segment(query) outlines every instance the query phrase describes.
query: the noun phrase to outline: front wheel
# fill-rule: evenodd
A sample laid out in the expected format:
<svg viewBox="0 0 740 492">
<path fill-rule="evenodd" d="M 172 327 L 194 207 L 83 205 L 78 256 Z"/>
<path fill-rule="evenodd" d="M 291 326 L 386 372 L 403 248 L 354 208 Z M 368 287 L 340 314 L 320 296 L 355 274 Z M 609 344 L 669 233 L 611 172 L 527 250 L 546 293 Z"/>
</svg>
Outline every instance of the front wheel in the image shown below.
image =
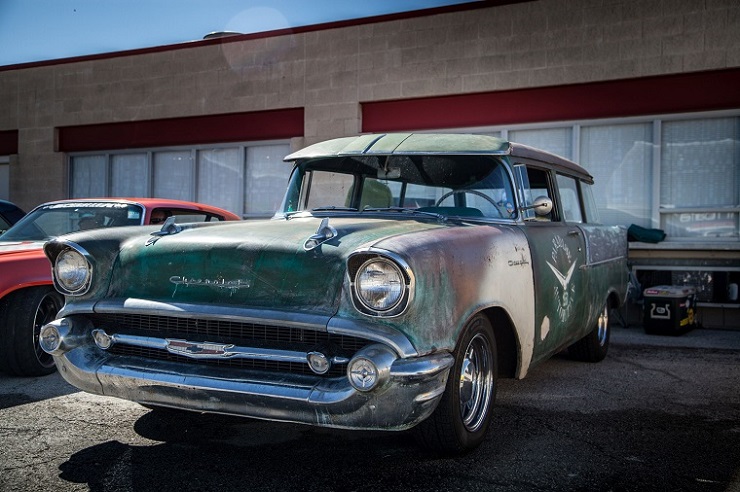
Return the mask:
<svg viewBox="0 0 740 492">
<path fill-rule="evenodd" d="M 569 348 L 569 353 L 574 359 L 586 362 L 601 362 L 606 356 L 608 351 L 610 338 L 609 315 L 609 308 L 608 303 L 605 303 L 593 329 L 583 338 L 573 344 Z"/>
<path fill-rule="evenodd" d="M 40 376 L 50 374 L 56 370 L 52 356 L 43 351 L 39 344 L 40 329 L 46 324 L 55 319 L 64 302 L 62 296 L 49 286 L 43 286 L 24 289 L 13 292 L 0 301 L 0 371 L 17 376 Z"/>
<path fill-rule="evenodd" d="M 444 455 L 459 455 L 470 451 L 478 446 L 483 441 L 491 421 L 497 386 L 497 362 L 495 337 L 490 323 L 484 315 L 477 315 L 468 322 L 454 352 L 455 362 L 450 372 L 445 391 L 434 413 L 416 427 L 416 436 L 422 446 Z"/>
</svg>

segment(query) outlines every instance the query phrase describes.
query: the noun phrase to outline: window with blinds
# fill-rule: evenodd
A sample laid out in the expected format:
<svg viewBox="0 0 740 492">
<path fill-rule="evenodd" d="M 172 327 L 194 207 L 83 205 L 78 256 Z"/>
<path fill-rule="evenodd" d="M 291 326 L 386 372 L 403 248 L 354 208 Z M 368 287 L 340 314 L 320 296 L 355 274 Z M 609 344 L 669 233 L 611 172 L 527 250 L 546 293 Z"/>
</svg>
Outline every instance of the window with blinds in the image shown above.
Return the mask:
<svg viewBox="0 0 740 492">
<path fill-rule="evenodd" d="M 166 149 L 150 149 L 139 151 L 111 151 L 105 153 L 70 155 L 70 198 L 105 197 L 156 197 L 195 201 L 221 207 L 246 217 L 271 217 L 279 207 L 291 169 L 291 165 L 281 160 L 291 151 L 288 143 L 277 143 L 262 145 L 240 145 L 204 148 Z"/>
<path fill-rule="evenodd" d="M 632 224 L 665 230 L 668 241 L 740 241 L 740 111 L 726 111 L 696 115 L 650 116 L 617 120 L 570 122 L 561 124 L 533 125 L 519 125 L 515 128 L 494 128 L 476 129 L 476 133 L 499 134 L 506 139 L 546 150 L 578 162 L 594 176 L 593 194 L 602 224 L 628 226 Z"/>
<path fill-rule="evenodd" d="M 740 118 L 716 118 L 711 120 L 694 119 L 682 121 L 666 122 L 662 126 L 660 173 L 660 211 L 661 227 L 673 238 L 738 238 L 738 213 L 740 209 L 740 154 L 738 122 Z"/>
</svg>

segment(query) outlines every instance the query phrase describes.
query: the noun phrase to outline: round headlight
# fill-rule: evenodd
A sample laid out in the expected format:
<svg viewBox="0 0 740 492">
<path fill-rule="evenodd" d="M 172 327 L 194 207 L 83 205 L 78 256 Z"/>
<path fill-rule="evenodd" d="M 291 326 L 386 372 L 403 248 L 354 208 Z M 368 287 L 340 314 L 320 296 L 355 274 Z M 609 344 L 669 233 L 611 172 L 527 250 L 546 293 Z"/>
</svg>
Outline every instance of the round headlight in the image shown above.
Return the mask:
<svg viewBox="0 0 740 492">
<path fill-rule="evenodd" d="M 359 269 L 355 278 L 355 283 L 357 295 L 362 304 L 373 311 L 386 311 L 396 306 L 402 299 L 404 288 L 404 278 L 399 268 L 393 262 L 380 258 L 374 258 L 365 262 Z"/>
<path fill-rule="evenodd" d="M 89 285 L 91 274 L 91 268 L 85 257 L 77 251 L 72 249 L 67 249 L 58 256 L 55 263 L 55 276 L 59 286 L 70 294 L 74 294 L 79 293 Z"/>
</svg>

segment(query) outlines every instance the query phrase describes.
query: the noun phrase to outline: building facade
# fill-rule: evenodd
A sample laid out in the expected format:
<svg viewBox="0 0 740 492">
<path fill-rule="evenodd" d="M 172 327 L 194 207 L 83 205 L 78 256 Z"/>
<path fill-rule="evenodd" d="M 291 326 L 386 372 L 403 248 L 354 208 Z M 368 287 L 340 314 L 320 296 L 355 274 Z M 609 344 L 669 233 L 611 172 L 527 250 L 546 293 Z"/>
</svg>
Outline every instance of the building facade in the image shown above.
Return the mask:
<svg viewBox="0 0 740 492">
<path fill-rule="evenodd" d="M 668 237 L 661 243 L 631 243 L 632 267 L 643 284 L 691 284 L 699 288 L 700 319 L 705 326 L 740 327 L 737 288 L 740 276 L 740 4 L 730 0 L 539 0 L 535 1 L 485 1 L 374 18 L 247 35 L 231 36 L 141 50 L 0 67 L 0 196 L 27 208 L 50 199 L 93 196 L 152 196 L 191 199 L 225 207 L 248 218 L 270 216 L 277 206 L 290 169 L 281 159 L 292 150 L 320 140 L 366 132 L 405 131 L 483 132 L 553 151 L 580 163 L 595 176 L 602 222 L 664 229 Z"/>
</svg>

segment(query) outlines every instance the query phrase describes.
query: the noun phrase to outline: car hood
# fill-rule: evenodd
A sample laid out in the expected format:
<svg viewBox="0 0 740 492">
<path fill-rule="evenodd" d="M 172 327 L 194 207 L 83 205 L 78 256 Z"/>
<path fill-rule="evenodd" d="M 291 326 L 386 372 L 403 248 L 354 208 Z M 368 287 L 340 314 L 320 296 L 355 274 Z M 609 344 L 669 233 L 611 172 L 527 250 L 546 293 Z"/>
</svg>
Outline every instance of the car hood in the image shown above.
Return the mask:
<svg viewBox="0 0 740 492">
<path fill-rule="evenodd" d="M 336 312 L 346 275 L 346 260 L 351 253 L 401 234 L 408 240 L 407 235 L 449 226 L 432 221 L 330 218 L 327 224 L 336 230 L 336 236 L 316 248 L 306 250 L 305 243 L 321 226 L 321 218 L 312 217 L 281 220 L 245 222 L 188 229 L 171 235 L 139 237 L 124 243 L 112 269 L 108 297 L 153 299 L 176 303 L 198 303 L 221 304 L 330 315 Z"/>
<path fill-rule="evenodd" d="M 3 255 L 31 251 L 41 251 L 44 243 L 43 241 L 0 241 L 0 255 Z"/>
</svg>

